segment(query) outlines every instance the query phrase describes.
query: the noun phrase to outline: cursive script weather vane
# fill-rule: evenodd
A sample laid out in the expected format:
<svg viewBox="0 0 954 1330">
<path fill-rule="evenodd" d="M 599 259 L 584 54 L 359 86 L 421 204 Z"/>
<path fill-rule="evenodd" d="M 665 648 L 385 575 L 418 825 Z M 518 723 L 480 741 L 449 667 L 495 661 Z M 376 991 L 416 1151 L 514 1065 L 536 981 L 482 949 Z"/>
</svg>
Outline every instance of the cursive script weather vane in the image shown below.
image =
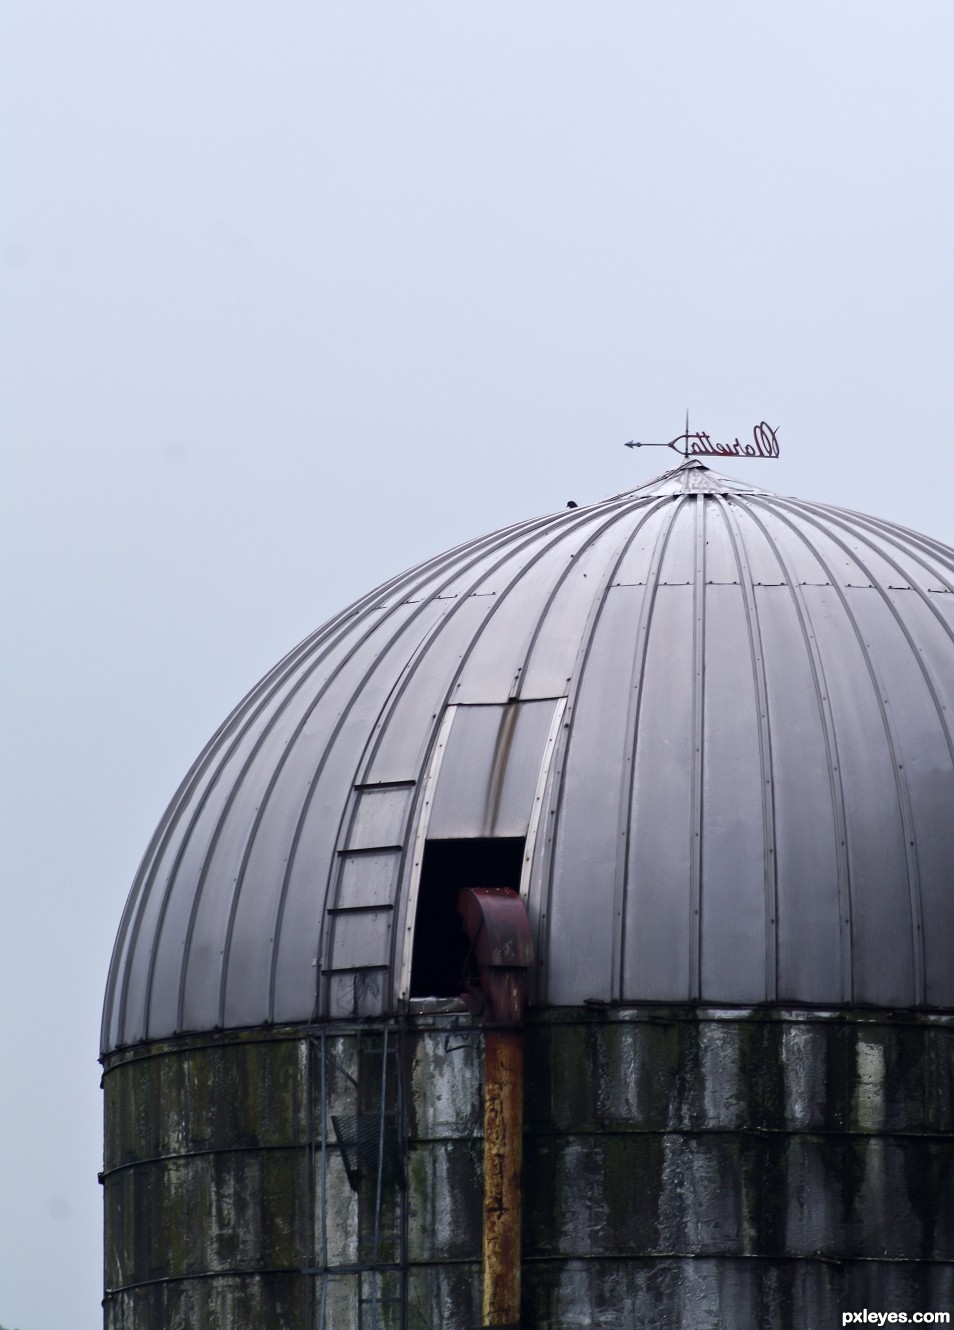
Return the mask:
<svg viewBox="0 0 954 1330">
<path fill-rule="evenodd" d="M 629 441 L 623 445 L 629 448 L 664 447 L 672 449 L 686 458 L 703 456 L 718 457 L 736 456 L 757 459 L 773 459 L 779 457 L 779 446 L 777 438 L 777 427 L 772 427 L 763 420 L 752 428 L 753 444 L 742 444 L 737 436 L 731 444 L 713 441 L 709 434 L 701 431 L 690 433 L 687 411 L 685 432 L 666 443 Z"/>
</svg>

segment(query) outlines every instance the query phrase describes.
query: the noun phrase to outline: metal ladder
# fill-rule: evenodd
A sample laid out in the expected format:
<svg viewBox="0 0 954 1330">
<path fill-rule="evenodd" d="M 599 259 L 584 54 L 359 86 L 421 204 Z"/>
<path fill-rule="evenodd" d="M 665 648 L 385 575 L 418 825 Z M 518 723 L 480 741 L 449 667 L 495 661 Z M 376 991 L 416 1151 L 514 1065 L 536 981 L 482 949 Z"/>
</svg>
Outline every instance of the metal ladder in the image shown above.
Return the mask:
<svg viewBox="0 0 954 1330">
<path fill-rule="evenodd" d="M 309 1039 L 309 1076 L 312 1106 L 318 1091 L 320 1120 L 311 1122 L 311 1191 L 319 1210 L 314 1224 L 315 1262 L 307 1272 L 317 1277 L 312 1317 L 315 1330 L 334 1330 L 328 1319 L 329 1280 L 347 1275 L 355 1279 L 359 1330 L 406 1330 L 407 1260 L 407 1202 L 404 1181 L 404 1087 L 401 1072 L 400 1033 L 387 1025 L 358 1033 L 357 1079 L 337 1063 L 329 1049 L 327 1035 L 323 1032 Z M 329 1159 L 341 1153 L 352 1187 L 358 1194 L 357 1264 L 335 1267 L 329 1265 L 327 1195 Z M 332 1077 L 343 1075 L 353 1088 L 355 1113 L 333 1124 L 329 1104 Z M 391 1236 L 397 1260 L 380 1261 L 387 1188 L 393 1200 Z M 382 1286 L 384 1273 L 397 1274 L 398 1294 L 387 1297 Z M 375 1058 L 359 1045 L 370 1037 L 380 1039 L 380 1054 Z"/>
</svg>

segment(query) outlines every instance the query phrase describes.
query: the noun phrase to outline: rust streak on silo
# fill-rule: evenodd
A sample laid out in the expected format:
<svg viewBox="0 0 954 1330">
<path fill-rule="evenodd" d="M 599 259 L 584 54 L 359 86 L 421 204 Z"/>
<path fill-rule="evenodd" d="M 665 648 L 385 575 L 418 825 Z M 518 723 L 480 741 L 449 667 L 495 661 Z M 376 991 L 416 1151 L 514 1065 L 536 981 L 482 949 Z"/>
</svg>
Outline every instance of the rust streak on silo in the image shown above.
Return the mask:
<svg viewBox="0 0 954 1330">
<path fill-rule="evenodd" d="M 485 1035 L 484 1136 L 484 1204 L 482 1320 L 485 1327 L 519 1327 L 521 1279 L 521 1174 L 522 1168 L 524 1041 L 522 1030 L 487 1030 Z"/>
<path fill-rule="evenodd" d="M 523 1020 L 527 1002 L 527 971 L 532 962 L 532 942 L 527 911 L 518 893 L 508 889 L 461 889 L 457 905 L 472 945 L 479 973 L 479 989 L 475 995 L 482 1000 L 484 1020 L 484 1196 L 482 1325 L 487 1330 L 519 1330 L 520 1317 L 522 1225 L 521 1184 L 523 1146 L 524 1053 Z"/>
</svg>

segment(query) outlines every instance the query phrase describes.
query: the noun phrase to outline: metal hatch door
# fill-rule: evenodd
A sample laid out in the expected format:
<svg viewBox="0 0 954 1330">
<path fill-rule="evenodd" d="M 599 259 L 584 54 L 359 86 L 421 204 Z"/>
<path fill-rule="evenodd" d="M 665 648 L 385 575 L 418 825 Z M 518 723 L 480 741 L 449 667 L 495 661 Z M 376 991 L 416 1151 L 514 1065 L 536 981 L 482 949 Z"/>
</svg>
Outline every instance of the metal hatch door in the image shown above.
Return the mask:
<svg viewBox="0 0 954 1330">
<path fill-rule="evenodd" d="M 549 767 L 567 700 L 558 698 L 485 705 L 460 705 L 447 708 L 430 765 L 417 830 L 407 898 L 399 995 L 403 1000 L 410 996 L 412 959 L 423 862 L 427 842 L 477 840 L 484 842 L 518 839 L 524 842 L 520 892 L 526 901 L 530 869 Z"/>
</svg>

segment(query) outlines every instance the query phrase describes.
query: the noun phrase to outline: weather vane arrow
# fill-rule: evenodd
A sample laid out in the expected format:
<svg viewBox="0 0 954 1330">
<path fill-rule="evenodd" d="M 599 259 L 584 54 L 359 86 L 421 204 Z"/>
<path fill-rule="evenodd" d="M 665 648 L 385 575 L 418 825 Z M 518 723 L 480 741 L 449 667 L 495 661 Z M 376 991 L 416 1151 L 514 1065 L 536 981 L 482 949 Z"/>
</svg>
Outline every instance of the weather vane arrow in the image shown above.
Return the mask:
<svg viewBox="0 0 954 1330">
<path fill-rule="evenodd" d="M 777 436 L 777 427 L 773 427 L 763 420 L 752 428 L 753 443 L 743 445 L 737 436 L 731 444 L 713 441 L 707 432 L 690 433 L 688 411 L 685 431 L 668 442 L 652 442 L 628 441 L 623 445 L 629 448 L 658 447 L 670 448 L 686 458 L 699 456 L 720 457 L 736 456 L 757 459 L 774 459 L 779 457 L 779 446 Z"/>
</svg>

